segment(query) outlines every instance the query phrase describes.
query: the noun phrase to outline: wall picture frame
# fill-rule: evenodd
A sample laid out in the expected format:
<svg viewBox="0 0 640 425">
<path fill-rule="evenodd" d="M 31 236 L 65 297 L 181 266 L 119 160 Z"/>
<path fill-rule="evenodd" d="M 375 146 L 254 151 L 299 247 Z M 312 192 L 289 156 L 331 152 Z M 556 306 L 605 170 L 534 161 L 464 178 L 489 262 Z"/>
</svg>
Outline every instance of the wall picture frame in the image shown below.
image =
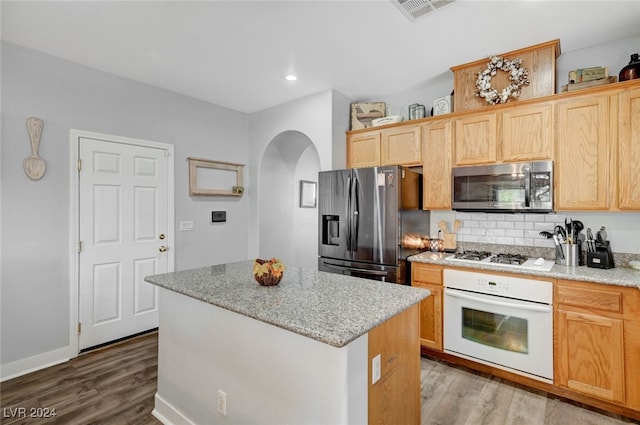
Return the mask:
<svg viewBox="0 0 640 425">
<path fill-rule="evenodd" d="M 299 197 L 299 204 L 300 208 L 316 208 L 317 202 L 317 182 L 313 181 L 304 180 L 300 180 Z"/>
<path fill-rule="evenodd" d="M 386 104 L 383 102 L 369 102 L 365 103 L 351 103 L 351 130 L 363 129 L 372 127 L 372 121 L 375 119 L 385 117 L 386 111 Z"/>
</svg>

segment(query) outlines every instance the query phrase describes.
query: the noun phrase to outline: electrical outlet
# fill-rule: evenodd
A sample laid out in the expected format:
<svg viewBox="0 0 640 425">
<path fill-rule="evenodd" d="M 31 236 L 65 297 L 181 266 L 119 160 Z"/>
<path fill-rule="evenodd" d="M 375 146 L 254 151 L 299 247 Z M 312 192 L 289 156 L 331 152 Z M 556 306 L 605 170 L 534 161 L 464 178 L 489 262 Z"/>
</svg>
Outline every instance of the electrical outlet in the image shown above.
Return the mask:
<svg viewBox="0 0 640 425">
<path fill-rule="evenodd" d="M 381 377 L 381 354 L 377 354 L 372 360 L 372 385 L 379 381 Z"/>
<path fill-rule="evenodd" d="M 218 413 L 224 416 L 226 416 L 227 412 L 226 399 L 226 394 L 223 390 L 218 390 Z"/>
</svg>

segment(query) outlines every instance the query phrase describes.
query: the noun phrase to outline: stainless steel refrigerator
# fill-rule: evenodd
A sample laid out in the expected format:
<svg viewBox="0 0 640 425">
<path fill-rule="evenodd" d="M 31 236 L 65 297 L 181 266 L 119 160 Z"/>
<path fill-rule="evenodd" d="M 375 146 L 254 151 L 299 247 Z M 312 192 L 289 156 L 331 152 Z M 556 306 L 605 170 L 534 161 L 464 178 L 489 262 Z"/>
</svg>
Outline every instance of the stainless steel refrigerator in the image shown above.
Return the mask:
<svg viewBox="0 0 640 425">
<path fill-rule="evenodd" d="M 378 167 L 319 172 L 319 270 L 341 274 L 397 283 L 410 284 L 409 269 L 405 259 L 420 250 L 403 246 L 403 240 L 419 235 L 429 236 L 429 212 L 421 209 L 422 188 L 422 175 L 398 166 Z"/>
</svg>

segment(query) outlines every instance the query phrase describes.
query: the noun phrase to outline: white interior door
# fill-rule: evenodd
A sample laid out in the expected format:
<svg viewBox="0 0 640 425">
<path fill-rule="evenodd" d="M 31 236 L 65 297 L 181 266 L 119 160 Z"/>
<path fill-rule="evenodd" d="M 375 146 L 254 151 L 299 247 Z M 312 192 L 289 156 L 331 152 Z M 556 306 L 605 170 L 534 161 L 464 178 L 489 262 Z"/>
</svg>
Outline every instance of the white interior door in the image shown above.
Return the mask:
<svg viewBox="0 0 640 425">
<path fill-rule="evenodd" d="M 80 241 L 78 287 L 80 333 L 79 338 L 79 351 L 91 347 L 158 327 L 158 296 L 156 287 L 144 281 L 145 276 L 169 271 L 169 257 L 167 253 L 173 239 L 170 231 L 168 162 L 170 158 L 166 149 L 82 137 L 78 139 L 81 164 L 79 175 L 79 237 Z"/>
</svg>

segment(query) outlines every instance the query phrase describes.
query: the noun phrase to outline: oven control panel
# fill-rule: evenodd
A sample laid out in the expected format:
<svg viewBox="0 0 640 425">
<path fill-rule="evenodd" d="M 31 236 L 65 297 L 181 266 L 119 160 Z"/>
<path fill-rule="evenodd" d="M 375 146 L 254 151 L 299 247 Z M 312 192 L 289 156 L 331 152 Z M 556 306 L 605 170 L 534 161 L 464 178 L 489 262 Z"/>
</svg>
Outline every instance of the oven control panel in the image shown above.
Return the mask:
<svg viewBox="0 0 640 425">
<path fill-rule="evenodd" d="M 489 278 L 479 277 L 477 280 L 477 284 L 478 288 L 493 293 L 501 293 L 509 291 L 509 283 L 504 281 L 493 278 Z"/>
<path fill-rule="evenodd" d="M 479 272 L 472 272 L 460 270 L 444 269 L 444 286 L 448 288 L 464 290 L 496 295 L 548 304 L 552 304 L 553 294 L 553 290 L 552 283 L 548 281 L 487 273 Z"/>
</svg>

